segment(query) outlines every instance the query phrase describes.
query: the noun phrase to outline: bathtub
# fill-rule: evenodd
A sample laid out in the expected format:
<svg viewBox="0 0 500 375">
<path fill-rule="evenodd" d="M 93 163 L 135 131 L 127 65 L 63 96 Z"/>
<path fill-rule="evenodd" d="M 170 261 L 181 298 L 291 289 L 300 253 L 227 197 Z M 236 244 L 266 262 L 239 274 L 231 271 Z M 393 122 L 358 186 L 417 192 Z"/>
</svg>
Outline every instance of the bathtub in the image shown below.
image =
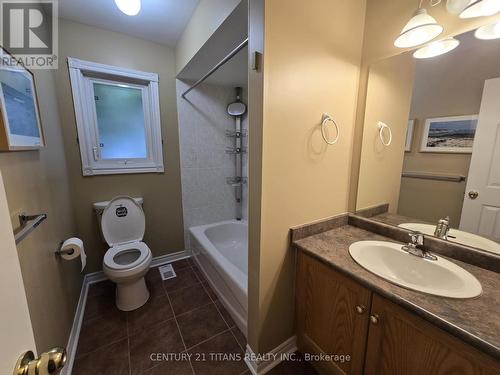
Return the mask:
<svg viewBox="0 0 500 375">
<path fill-rule="evenodd" d="M 247 222 L 234 220 L 193 227 L 189 228 L 191 250 L 196 263 L 203 273 L 221 302 L 232 317 L 242 332 L 246 335 L 248 303 L 247 285 L 248 281 L 248 245 Z"/>
</svg>

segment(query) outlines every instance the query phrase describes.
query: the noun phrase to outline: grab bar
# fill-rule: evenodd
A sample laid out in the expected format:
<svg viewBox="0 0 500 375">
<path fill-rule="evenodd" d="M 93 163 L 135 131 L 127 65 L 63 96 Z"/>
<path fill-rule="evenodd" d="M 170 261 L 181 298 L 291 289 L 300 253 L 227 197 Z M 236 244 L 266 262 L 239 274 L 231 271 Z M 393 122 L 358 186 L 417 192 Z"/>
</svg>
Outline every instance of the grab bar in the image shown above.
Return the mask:
<svg viewBox="0 0 500 375">
<path fill-rule="evenodd" d="M 412 178 L 430 180 L 444 181 L 453 182 L 459 182 L 466 181 L 466 176 L 460 175 L 442 175 L 426 173 L 412 172 L 403 172 L 401 177 Z"/>
<path fill-rule="evenodd" d="M 15 243 L 18 244 L 36 228 L 42 222 L 47 218 L 47 214 L 30 215 L 20 214 L 19 219 L 20 227 L 14 231 Z"/>
</svg>

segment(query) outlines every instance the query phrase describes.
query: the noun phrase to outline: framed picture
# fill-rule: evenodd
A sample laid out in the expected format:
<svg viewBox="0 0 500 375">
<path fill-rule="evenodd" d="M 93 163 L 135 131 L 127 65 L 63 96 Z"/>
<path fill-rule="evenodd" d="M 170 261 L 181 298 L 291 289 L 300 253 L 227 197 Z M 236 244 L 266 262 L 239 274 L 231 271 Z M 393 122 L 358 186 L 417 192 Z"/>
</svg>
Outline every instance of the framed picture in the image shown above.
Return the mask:
<svg viewBox="0 0 500 375">
<path fill-rule="evenodd" d="M 411 150 L 411 146 L 413 137 L 414 125 L 415 120 L 413 119 L 409 120 L 408 121 L 406 132 L 405 152 L 410 152 Z"/>
<path fill-rule="evenodd" d="M 430 118 L 426 120 L 423 132 L 420 152 L 456 153 L 472 153 L 472 148 L 477 125 L 478 115 L 468 115 L 466 116 L 458 116 L 448 117 Z"/>
<path fill-rule="evenodd" d="M 44 146 L 43 135 L 33 74 L 21 65 L 17 64 L 16 61 L 7 51 L 0 46 L 0 150 L 4 151 L 27 150 L 38 149 Z"/>
</svg>

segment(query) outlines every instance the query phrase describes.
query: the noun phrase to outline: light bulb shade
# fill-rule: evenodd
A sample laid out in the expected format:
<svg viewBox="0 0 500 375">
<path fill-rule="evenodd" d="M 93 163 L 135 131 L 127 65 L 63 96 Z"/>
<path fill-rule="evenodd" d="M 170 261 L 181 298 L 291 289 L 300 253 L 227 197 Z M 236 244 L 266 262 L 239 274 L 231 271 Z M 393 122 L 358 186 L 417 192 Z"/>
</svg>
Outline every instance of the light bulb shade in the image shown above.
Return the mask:
<svg viewBox="0 0 500 375">
<path fill-rule="evenodd" d="M 428 44 L 414 52 L 413 56 L 418 59 L 424 59 L 433 57 L 441 55 L 451 51 L 457 47 L 461 42 L 453 37 L 448 38 L 433 42 Z"/>
<path fill-rule="evenodd" d="M 435 38 L 443 32 L 443 27 L 437 23 L 437 22 L 432 16 L 428 15 L 425 9 L 418 9 L 414 15 L 402 30 L 398 38 L 395 40 L 394 45 L 399 48 L 408 48 L 417 46 L 428 42 Z"/>
<path fill-rule="evenodd" d="M 452 14 L 459 14 L 469 5 L 471 1 L 469 0 L 447 0 L 446 7 L 447 11 Z"/>
<path fill-rule="evenodd" d="M 134 16 L 138 14 L 141 8 L 141 0 L 115 0 L 115 3 L 120 10 L 121 11 L 125 14 L 130 16 Z"/>
<path fill-rule="evenodd" d="M 479 28 L 475 31 L 475 37 L 479 39 L 486 40 L 491 40 L 500 38 L 500 21 L 498 21 L 493 23 L 485 25 Z"/>
<path fill-rule="evenodd" d="M 460 13 L 459 17 L 463 19 L 480 17 L 485 16 L 490 16 L 495 14 L 500 11 L 500 0 L 471 0 L 465 9 Z"/>
</svg>

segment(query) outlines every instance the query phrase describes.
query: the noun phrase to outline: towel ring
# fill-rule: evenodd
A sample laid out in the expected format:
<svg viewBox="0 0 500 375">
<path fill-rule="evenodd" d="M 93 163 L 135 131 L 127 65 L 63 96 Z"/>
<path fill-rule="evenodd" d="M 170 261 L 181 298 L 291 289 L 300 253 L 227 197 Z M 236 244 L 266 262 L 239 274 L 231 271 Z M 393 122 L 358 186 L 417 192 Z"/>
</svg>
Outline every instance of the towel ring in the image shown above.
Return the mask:
<svg viewBox="0 0 500 375">
<path fill-rule="evenodd" d="M 327 144 L 332 145 L 336 143 L 339 139 L 340 135 L 340 131 L 338 126 L 334 119 L 330 117 L 331 116 L 325 113 L 322 118 L 321 129 L 322 136 L 324 140 Z M 329 121 L 330 122 L 332 123 L 336 130 L 336 136 L 333 140 L 329 140 L 326 135 L 325 129 Z"/>
<path fill-rule="evenodd" d="M 384 146 L 390 146 L 392 142 L 392 131 L 390 127 L 386 124 L 383 122 L 379 121 L 378 123 L 379 131 L 379 136 L 381 141 Z M 386 142 L 384 139 L 383 133 L 386 128 L 388 130 L 389 140 Z"/>
</svg>

